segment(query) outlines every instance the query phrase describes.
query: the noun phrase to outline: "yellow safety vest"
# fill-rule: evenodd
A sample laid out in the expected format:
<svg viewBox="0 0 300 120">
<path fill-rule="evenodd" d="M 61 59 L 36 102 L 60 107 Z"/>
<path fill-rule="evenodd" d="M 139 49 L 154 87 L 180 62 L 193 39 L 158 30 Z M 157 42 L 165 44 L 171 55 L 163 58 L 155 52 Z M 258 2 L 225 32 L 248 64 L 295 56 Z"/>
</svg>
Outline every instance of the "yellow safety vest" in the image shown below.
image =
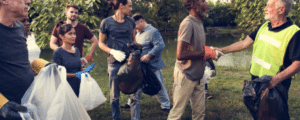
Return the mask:
<svg viewBox="0 0 300 120">
<path fill-rule="evenodd" d="M 265 22 L 260 28 L 257 33 L 253 47 L 252 61 L 251 66 L 250 73 L 253 75 L 260 77 L 264 75 L 269 75 L 273 76 L 277 74 L 283 64 L 283 62 L 286 50 L 289 43 L 289 42 L 293 36 L 299 29 L 299 27 L 295 25 L 292 25 L 278 32 L 269 31 L 268 26 L 269 22 Z"/>
</svg>

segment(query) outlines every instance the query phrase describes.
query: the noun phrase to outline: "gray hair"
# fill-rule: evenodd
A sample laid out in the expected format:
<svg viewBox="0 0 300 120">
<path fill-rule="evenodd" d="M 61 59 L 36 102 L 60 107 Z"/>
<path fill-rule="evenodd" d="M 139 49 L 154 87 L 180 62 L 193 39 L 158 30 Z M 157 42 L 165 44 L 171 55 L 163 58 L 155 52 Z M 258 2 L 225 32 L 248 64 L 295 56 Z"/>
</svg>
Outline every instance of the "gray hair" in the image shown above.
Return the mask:
<svg viewBox="0 0 300 120">
<path fill-rule="evenodd" d="M 277 9 L 279 7 L 285 7 L 285 12 L 283 13 L 287 16 L 289 13 L 293 4 L 294 4 L 294 0 L 279 0 L 276 5 Z"/>
</svg>

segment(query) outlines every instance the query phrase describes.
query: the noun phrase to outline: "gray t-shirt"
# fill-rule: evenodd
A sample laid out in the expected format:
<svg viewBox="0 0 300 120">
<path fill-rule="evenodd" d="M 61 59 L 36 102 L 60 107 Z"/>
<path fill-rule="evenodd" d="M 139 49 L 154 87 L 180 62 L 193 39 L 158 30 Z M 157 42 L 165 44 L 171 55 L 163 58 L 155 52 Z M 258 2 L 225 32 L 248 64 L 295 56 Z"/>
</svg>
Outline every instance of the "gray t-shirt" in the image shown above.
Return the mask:
<svg viewBox="0 0 300 120">
<path fill-rule="evenodd" d="M 191 15 L 189 15 L 181 22 L 180 27 L 178 33 L 178 41 L 183 41 L 189 43 L 190 45 L 188 49 L 191 51 L 201 51 L 203 46 L 205 45 L 206 38 L 205 35 L 202 21 Z M 198 60 L 176 60 L 176 62 L 175 66 L 182 72 L 184 73 L 187 78 L 194 81 L 199 80 L 203 77 L 204 72 L 205 68 L 205 61 L 204 61 L 200 59 Z"/>
<path fill-rule="evenodd" d="M 13 27 L 9 27 L 4 25 L 0 23 L 0 67 L 0 93 L 2 93 L 8 100 L 13 101 L 19 103 L 21 103 L 21 99 L 24 94 L 31 84 L 34 79 L 34 74 L 32 71 L 29 60 L 28 59 L 28 53 L 26 41 L 25 32 L 23 25 L 23 24 L 17 21 L 18 22 L 15 22 Z"/>
<path fill-rule="evenodd" d="M 108 47 L 116 50 L 120 50 L 126 53 L 126 57 L 127 56 L 129 55 L 129 51 L 127 47 L 127 43 L 132 43 L 132 32 L 136 25 L 134 20 L 131 17 L 125 16 L 125 21 L 122 23 L 120 23 L 114 20 L 112 16 L 109 17 L 104 19 L 103 19 L 100 26 L 100 32 L 107 35 L 107 39 L 106 37 Z M 111 63 L 116 62 L 114 61 L 107 61 Z"/>
</svg>

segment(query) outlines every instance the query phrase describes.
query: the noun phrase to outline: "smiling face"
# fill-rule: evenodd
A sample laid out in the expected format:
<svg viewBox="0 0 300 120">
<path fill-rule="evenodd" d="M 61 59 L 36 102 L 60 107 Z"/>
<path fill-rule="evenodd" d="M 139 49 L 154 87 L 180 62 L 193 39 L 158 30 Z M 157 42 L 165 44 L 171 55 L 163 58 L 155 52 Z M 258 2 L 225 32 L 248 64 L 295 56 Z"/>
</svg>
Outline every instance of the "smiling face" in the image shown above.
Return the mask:
<svg viewBox="0 0 300 120">
<path fill-rule="evenodd" d="M 208 17 L 208 3 L 204 0 L 199 0 L 198 3 L 195 3 L 196 9 L 195 10 L 197 14 L 200 18 L 203 18 Z"/>
<path fill-rule="evenodd" d="M 264 17 L 265 19 L 270 21 L 278 18 L 279 14 L 279 6 L 277 9 L 276 2 L 280 1 L 278 0 L 268 0 L 267 5 L 264 10 L 265 12 L 265 17 Z"/>
<path fill-rule="evenodd" d="M 68 19 L 72 21 L 76 21 L 76 20 L 78 16 L 78 9 L 74 8 L 75 7 L 71 7 L 67 9 L 65 13 L 67 18 Z"/>
<path fill-rule="evenodd" d="M 76 33 L 74 28 L 71 29 L 71 30 L 67 32 L 63 35 L 59 35 L 63 42 L 63 44 L 74 44 L 75 42 L 76 37 Z"/>
</svg>

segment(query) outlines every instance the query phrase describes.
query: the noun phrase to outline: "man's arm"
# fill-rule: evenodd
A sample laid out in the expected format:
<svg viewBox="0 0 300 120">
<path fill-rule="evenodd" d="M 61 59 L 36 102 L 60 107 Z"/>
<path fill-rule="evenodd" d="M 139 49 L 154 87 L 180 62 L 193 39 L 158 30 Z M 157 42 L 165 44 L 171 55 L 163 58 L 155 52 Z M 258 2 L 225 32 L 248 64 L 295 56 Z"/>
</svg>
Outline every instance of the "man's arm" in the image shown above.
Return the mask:
<svg viewBox="0 0 300 120">
<path fill-rule="evenodd" d="M 204 54 L 205 54 L 204 50 L 198 51 L 192 51 L 187 48 L 191 45 L 189 43 L 182 41 L 178 41 L 177 46 L 177 51 L 176 55 L 178 60 L 197 60 L 202 59 L 204 58 Z"/>
<path fill-rule="evenodd" d="M 274 88 L 277 84 L 281 83 L 282 81 L 287 79 L 291 77 L 296 74 L 296 73 L 300 71 L 300 61 L 293 61 L 291 65 L 281 72 L 274 76 L 270 82 L 269 83 L 267 87 L 270 89 Z"/>
<path fill-rule="evenodd" d="M 92 46 L 90 51 L 89 54 L 91 56 L 92 56 L 97 47 L 98 41 L 96 37 L 94 36 L 89 40 L 92 42 Z"/>
<path fill-rule="evenodd" d="M 106 37 L 107 35 L 103 33 L 100 32 L 99 35 L 99 43 L 98 41 L 99 48 L 107 53 L 110 53 L 110 49 L 111 50 L 108 46 L 107 47 L 105 43 Z"/>
<path fill-rule="evenodd" d="M 56 44 L 58 40 L 58 38 L 52 35 L 51 34 L 50 47 L 54 52 L 58 47 L 58 45 Z"/>
<path fill-rule="evenodd" d="M 237 42 L 230 45 L 222 48 L 221 49 L 215 48 L 218 50 L 224 53 L 225 54 L 231 52 L 235 52 L 240 51 L 250 46 L 253 42 L 253 40 L 248 36 L 247 38 L 242 41 Z"/>
<path fill-rule="evenodd" d="M 151 51 L 149 51 L 146 55 L 142 56 L 141 61 L 147 63 L 148 63 L 153 56 L 157 56 L 156 55 L 161 53 L 165 47 L 165 45 L 162 37 L 160 33 L 158 32 L 160 31 L 157 31 L 153 33 L 152 40 L 153 47 Z"/>
</svg>

